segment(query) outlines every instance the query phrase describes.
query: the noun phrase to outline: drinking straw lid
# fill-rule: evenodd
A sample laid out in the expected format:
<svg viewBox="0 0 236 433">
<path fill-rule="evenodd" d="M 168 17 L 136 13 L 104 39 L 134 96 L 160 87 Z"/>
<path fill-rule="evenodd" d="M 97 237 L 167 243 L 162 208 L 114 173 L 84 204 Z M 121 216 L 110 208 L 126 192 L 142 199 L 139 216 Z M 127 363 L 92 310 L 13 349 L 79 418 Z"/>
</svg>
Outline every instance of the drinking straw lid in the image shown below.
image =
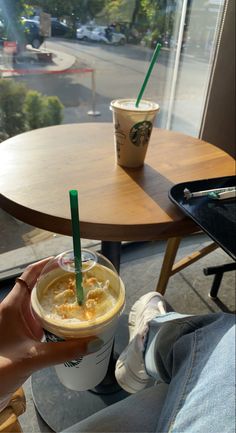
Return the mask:
<svg viewBox="0 0 236 433">
<path fill-rule="evenodd" d="M 146 87 L 147 83 L 149 79 L 153 68 L 159 54 L 161 48 L 161 44 L 159 43 L 157 43 L 156 47 L 152 56 L 150 64 L 145 77 L 140 91 L 137 98 L 135 105 L 135 107 L 138 107 L 143 94 Z"/>
<path fill-rule="evenodd" d="M 75 267 L 76 289 L 76 294 L 78 305 L 82 305 L 84 298 L 83 288 L 82 283 L 82 273 L 81 250 L 80 229 L 79 218 L 78 195 L 78 190 L 69 190 L 70 200 L 71 215 L 72 225 L 72 235 L 73 239 L 74 259 Z"/>
</svg>

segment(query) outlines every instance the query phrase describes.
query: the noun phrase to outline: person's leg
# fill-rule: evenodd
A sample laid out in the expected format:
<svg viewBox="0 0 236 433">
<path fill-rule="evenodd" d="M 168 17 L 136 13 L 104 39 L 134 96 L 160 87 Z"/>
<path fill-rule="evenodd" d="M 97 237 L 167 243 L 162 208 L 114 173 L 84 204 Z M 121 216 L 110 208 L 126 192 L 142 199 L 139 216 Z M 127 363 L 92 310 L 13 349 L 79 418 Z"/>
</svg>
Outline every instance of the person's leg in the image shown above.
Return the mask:
<svg viewBox="0 0 236 433">
<path fill-rule="evenodd" d="M 235 369 L 235 316 L 228 314 L 211 314 L 203 316 L 185 316 L 181 317 L 175 313 L 169 313 L 152 320 L 149 324 L 149 330 L 145 354 L 145 365 L 147 373 L 156 379 L 169 383 L 168 391 L 158 423 L 157 432 L 170 432 L 193 433 L 197 432 L 218 433 L 230 433 L 235 431 L 235 420 L 234 416 L 235 404 L 235 391 L 234 387 Z"/>
<path fill-rule="evenodd" d="M 168 392 L 158 424 L 157 432 L 168 432 L 193 433 L 197 432 L 218 433 L 230 433 L 234 431 L 234 408 L 235 342 L 235 315 L 221 313 L 198 316 L 188 316 L 172 312 L 164 314 L 159 307 L 162 297 L 150 293 L 140 298 L 133 306 L 129 317 L 130 343 L 120 356 L 116 368 L 116 377 L 121 386 L 132 392 L 145 388 L 149 377 L 169 384 Z"/>
<path fill-rule="evenodd" d="M 164 403 L 168 388 L 168 385 L 164 384 L 160 384 L 160 386 L 148 388 L 117 403 L 106 408 L 65 430 L 61 433 L 86 433 L 84 432 L 97 433 L 152 433 L 156 432 L 158 420 Z"/>
<path fill-rule="evenodd" d="M 125 351 L 125 356 L 121 354 L 121 369 L 118 362 L 118 377 L 122 380 L 122 371 L 126 380 L 130 381 L 129 385 L 146 386 L 144 374 L 151 376 L 159 381 L 156 387 L 148 388 L 90 417 L 63 433 L 78 432 L 148 432 L 154 430 L 159 433 L 167 432 L 192 433 L 230 433 L 234 431 L 234 388 L 233 384 L 235 367 L 234 332 L 235 319 L 233 315 L 225 314 L 213 314 L 202 316 L 188 316 L 175 313 L 164 313 L 162 304 L 163 298 L 150 293 L 141 298 L 131 312 L 129 325 L 131 337 L 129 346 Z M 134 371 L 136 377 L 141 370 L 141 381 L 135 379 L 131 370 L 131 382 L 129 375 L 133 359 L 135 366 Z M 170 385 L 161 384 L 162 380 Z"/>
</svg>

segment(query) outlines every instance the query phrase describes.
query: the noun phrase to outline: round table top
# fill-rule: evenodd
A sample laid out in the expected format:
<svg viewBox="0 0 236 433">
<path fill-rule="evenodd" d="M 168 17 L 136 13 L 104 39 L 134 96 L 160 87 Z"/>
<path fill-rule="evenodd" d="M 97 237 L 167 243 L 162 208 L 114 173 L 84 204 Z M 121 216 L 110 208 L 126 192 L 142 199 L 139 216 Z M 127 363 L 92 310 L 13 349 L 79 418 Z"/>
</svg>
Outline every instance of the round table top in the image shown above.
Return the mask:
<svg viewBox="0 0 236 433">
<path fill-rule="evenodd" d="M 183 182 L 222 176 L 234 175 L 234 159 L 217 147 L 202 140 L 171 131 L 154 128 L 152 134 L 144 166 L 138 169 L 127 169 L 116 165 L 113 138 L 113 123 L 82 123 L 55 126 L 34 130 L 11 138 L 1 143 L 0 174 L 0 203 L 3 209 L 24 222 L 46 230 L 66 235 L 71 235 L 71 226 L 69 196 L 69 189 L 77 189 L 79 194 L 80 231 L 82 238 L 113 241 L 166 239 L 170 237 L 187 235 L 197 230 L 195 223 L 180 212 L 168 197 L 168 192 L 174 184 Z"/>
</svg>

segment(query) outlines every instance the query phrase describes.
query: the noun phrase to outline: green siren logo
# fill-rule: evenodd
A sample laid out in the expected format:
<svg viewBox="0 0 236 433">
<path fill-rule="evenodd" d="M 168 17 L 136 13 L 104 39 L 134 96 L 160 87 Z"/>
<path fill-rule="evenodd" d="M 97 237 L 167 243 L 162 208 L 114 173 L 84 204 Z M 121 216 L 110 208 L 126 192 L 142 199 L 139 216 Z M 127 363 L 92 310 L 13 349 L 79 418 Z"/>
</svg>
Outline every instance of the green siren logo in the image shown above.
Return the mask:
<svg viewBox="0 0 236 433">
<path fill-rule="evenodd" d="M 152 129 L 152 123 L 149 121 L 143 121 L 134 125 L 130 131 L 129 137 L 131 142 L 135 145 L 138 146 L 144 146 L 148 144 L 151 135 Z"/>
<path fill-rule="evenodd" d="M 62 338 L 58 337 L 50 332 L 45 330 L 44 331 L 45 337 L 47 342 L 53 342 L 64 341 Z M 65 362 L 64 363 L 65 367 L 72 367 L 79 368 L 79 364 L 82 362 L 83 358 L 81 355 L 78 359 Z"/>
</svg>

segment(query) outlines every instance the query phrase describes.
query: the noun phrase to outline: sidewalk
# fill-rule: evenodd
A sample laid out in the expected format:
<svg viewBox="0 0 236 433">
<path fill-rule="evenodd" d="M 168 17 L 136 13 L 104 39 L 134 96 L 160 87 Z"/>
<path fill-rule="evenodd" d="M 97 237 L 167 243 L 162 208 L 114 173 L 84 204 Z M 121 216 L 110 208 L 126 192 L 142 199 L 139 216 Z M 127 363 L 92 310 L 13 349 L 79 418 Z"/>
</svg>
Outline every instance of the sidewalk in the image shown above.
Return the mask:
<svg viewBox="0 0 236 433">
<path fill-rule="evenodd" d="M 61 253 L 61 252 L 73 249 L 73 244 L 72 237 L 59 235 L 57 234 L 47 232 L 39 229 L 34 229 L 39 233 L 32 242 L 30 242 L 24 246 L 19 248 L 13 249 L 7 252 L 0 254 L 0 281 L 10 278 L 15 277 L 21 273 L 22 273 L 27 264 L 33 263 L 46 257 L 55 256 Z M 87 248 L 96 250 L 100 250 L 100 241 L 81 239 L 81 244 L 82 248 Z"/>
<path fill-rule="evenodd" d="M 27 46 L 27 49 L 18 57 L 18 61 L 14 66 L 12 63 L 12 56 L 6 55 L 0 50 L 0 77 L 7 78 L 16 77 L 28 74 L 33 75 L 55 73 L 63 72 L 71 68 L 74 64 L 76 60 L 74 56 L 58 51 L 52 50 L 48 50 L 44 48 L 37 50 Z M 41 61 L 37 58 L 41 55 L 42 59 Z M 50 62 L 50 53 L 52 59 Z M 44 56 L 46 60 L 42 60 Z"/>
</svg>

